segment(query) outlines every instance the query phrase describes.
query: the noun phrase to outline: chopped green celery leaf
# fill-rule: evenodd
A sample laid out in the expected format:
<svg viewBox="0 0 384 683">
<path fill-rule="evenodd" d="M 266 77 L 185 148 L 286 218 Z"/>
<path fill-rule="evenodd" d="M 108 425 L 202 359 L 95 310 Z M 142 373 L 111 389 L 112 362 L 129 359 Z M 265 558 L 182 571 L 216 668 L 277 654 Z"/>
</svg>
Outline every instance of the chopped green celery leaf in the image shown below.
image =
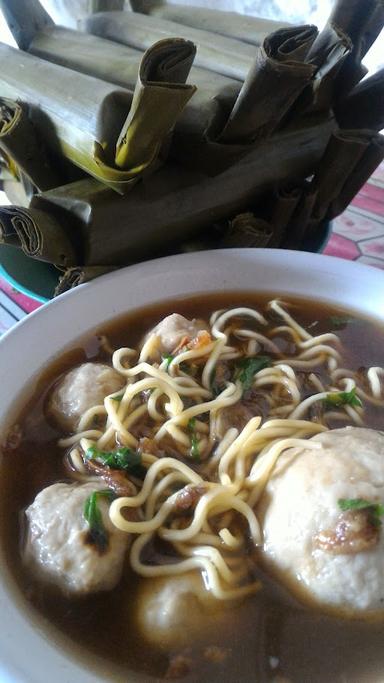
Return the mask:
<svg viewBox="0 0 384 683">
<path fill-rule="evenodd" d="M 355 499 L 338 499 L 338 505 L 342 511 L 357 510 L 367 510 L 370 514 L 372 523 L 376 526 L 381 526 L 382 523 L 380 518 L 384 515 L 384 505 L 379 503 L 375 503 L 365 499 L 357 498 Z"/>
<path fill-rule="evenodd" d="M 141 464 L 142 460 L 140 453 L 131 449 L 128 447 L 122 447 L 115 451 L 109 452 L 102 451 L 94 447 L 87 449 L 86 456 L 87 459 L 94 459 L 106 466 L 112 469 L 119 469 L 128 472 L 132 472 L 132 470 Z"/>
<path fill-rule="evenodd" d="M 104 497 L 111 501 L 115 498 L 113 491 L 107 489 L 94 492 L 88 496 L 84 504 L 83 514 L 86 521 L 88 522 L 90 530 L 90 534 L 93 542 L 101 551 L 105 551 L 108 545 L 108 533 L 104 526 L 101 513 L 98 504 L 98 497 Z"/>
<path fill-rule="evenodd" d="M 244 392 L 250 389 L 252 386 L 255 374 L 265 368 L 270 366 L 272 361 L 269 356 L 257 356 L 259 357 L 245 358 L 239 360 L 236 364 L 234 379 L 240 381 L 243 387 Z"/>
<path fill-rule="evenodd" d="M 329 393 L 324 400 L 325 406 L 329 408 L 338 408 L 347 405 L 354 407 L 362 407 L 362 402 L 356 394 L 356 389 L 355 387 L 349 392 L 345 392 Z"/>
<path fill-rule="evenodd" d="M 190 434 L 191 444 L 191 455 L 193 459 L 199 462 L 200 460 L 200 452 L 198 440 L 196 432 L 196 428 L 195 426 L 196 422 L 195 418 L 191 418 L 188 423 L 187 427 Z"/>
</svg>

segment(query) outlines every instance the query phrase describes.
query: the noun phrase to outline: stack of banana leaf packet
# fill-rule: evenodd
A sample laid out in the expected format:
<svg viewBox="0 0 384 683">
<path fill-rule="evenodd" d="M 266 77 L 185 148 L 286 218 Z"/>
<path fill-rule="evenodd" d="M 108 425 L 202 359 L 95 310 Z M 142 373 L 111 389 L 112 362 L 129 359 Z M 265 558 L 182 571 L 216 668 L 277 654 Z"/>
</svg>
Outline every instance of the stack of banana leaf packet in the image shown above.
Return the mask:
<svg viewBox="0 0 384 683">
<path fill-rule="evenodd" d="M 11 203 L 0 207 L 0 245 L 22 250 L 26 256 L 55 265 L 58 276 L 57 294 L 114 269 L 157 256 L 193 250 L 232 247 L 270 247 L 313 249 L 321 242 L 328 223 L 346 208 L 384 157 L 384 68 L 369 77 L 362 61 L 384 26 L 383 0 L 337 0 L 323 30 L 309 24 L 299 26 L 217 10 L 179 5 L 161 0 L 131 0 L 129 7 L 121 0 L 99 2 L 75 30 L 57 25 L 37 0 L 0 0 L 0 7 L 17 43 L 16 49 L 0 42 L 0 186 Z"/>
</svg>

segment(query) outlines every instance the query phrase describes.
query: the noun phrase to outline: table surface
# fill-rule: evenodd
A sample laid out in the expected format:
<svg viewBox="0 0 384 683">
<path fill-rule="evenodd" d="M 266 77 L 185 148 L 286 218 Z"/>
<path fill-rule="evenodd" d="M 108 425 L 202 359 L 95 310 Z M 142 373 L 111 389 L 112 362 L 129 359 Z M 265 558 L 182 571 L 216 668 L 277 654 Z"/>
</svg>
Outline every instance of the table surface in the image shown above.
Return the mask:
<svg viewBox="0 0 384 683">
<path fill-rule="evenodd" d="M 384 162 L 377 170 L 346 211 L 333 222 L 333 229 L 323 253 L 367 264 L 367 265 L 384 269 Z M 21 293 L 0 277 L 0 336 L 28 314 L 43 305 Z"/>
</svg>

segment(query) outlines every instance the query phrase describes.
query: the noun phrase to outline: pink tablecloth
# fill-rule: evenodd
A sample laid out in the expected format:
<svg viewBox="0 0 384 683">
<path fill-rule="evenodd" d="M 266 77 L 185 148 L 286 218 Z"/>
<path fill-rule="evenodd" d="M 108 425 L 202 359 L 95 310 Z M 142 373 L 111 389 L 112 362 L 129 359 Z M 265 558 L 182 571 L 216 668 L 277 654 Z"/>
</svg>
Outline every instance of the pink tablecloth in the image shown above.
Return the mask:
<svg viewBox="0 0 384 683">
<path fill-rule="evenodd" d="M 384 163 L 383 163 L 355 199 L 351 205 L 339 218 L 334 221 L 332 234 L 324 250 L 326 254 L 360 262 L 373 266 L 384 269 Z M 4 279 L 0 277 L 0 335 L 29 313 L 39 307 L 41 304 L 25 296 L 9 285 Z"/>
</svg>

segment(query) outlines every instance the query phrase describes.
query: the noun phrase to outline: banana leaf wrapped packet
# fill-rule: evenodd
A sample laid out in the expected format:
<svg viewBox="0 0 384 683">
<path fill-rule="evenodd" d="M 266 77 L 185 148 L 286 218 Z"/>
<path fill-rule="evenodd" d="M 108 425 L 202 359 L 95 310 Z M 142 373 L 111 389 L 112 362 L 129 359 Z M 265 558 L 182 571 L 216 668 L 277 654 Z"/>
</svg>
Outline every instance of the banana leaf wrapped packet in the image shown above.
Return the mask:
<svg viewBox="0 0 384 683">
<path fill-rule="evenodd" d="M 51 213 L 41 213 L 38 209 L 13 206 L 0 207 L 0 243 L 21 248 L 25 255 L 55 264 L 59 267 L 66 268 L 76 263 L 78 254 L 69 236 L 70 229 Z"/>
<path fill-rule="evenodd" d="M 241 82 L 198 68 L 192 68 L 191 72 L 198 87 L 196 94 L 186 106 L 176 125 L 169 154 L 176 161 L 195 169 L 203 168 L 210 176 L 219 173 L 253 150 L 249 143 L 265 134 L 271 134 L 279 125 L 284 115 L 311 79 L 316 69 L 311 65 L 305 63 L 305 55 L 317 34 L 316 27 L 299 27 L 281 30 L 267 39 L 266 45 L 272 45 L 273 57 L 269 57 L 265 51 L 256 50 L 256 68 L 241 89 Z M 48 59 L 97 76 L 103 76 L 126 87 L 130 87 L 141 52 L 95 37 L 56 27 L 35 36 L 29 49 Z M 126 49 L 129 56 L 125 68 L 118 71 L 114 66 Z M 281 73 L 286 75 L 285 89 L 281 89 Z M 240 125 L 236 124 L 238 113 L 242 115 Z M 230 129 L 226 130 L 228 120 L 232 121 Z M 300 127 L 305 128 L 306 122 L 300 122 Z M 230 113 L 235 108 L 236 118 Z M 271 76 L 269 83 L 265 71 Z"/>
<path fill-rule="evenodd" d="M 22 173 L 27 176 L 37 189 L 43 191 L 63 182 L 64 180 L 40 139 L 37 131 L 29 117 L 28 106 L 24 103 L 0 97 L 0 150 L 11 175 L 16 179 L 20 178 Z"/>
<path fill-rule="evenodd" d="M 129 191 L 140 175 L 156 164 L 163 146 L 166 142 L 181 111 L 194 92 L 194 87 L 185 83 L 195 52 L 194 44 L 175 39 L 159 42 L 144 54 L 139 66 L 139 73 L 135 90 L 119 89 L 109 83 L 79 73 L 75 75 L 70 69 L 49 62 L 16 49 L 0 44 L 0 56 L 2 64 L 0 79 L 0 90 L 4 96 L 15 101 L 27 101 L 30 117 L 46 147 L 62 155 L 88 173 L 121 193 Z M 165 66 L 172 63 L 171 75 Z M 173 81 L 164 81 L 164 71 L 167 79 L 174 77 Z"/>
<path fill-rule="evenodd" d="M 299 96 L 311 80 L 315 72 L 314 67 L 306 62 L 306 57 L 318 33 L 317 27 L 308 25 L 281 29 L 273 33 L 265 39 L 262 47 L 257 52 L 255 61 L 247 76 L 227 123 L 220 137 L 221 140 L 229 142 L 240 141 L 250 141 L 269 135 L 277 128 Z"/>
<path fill-rule="evenodd" d="M 162 0 L 130 0 L 130 5 L 134 12 L 139 12 L 163 19 L 172 21 L 178 24 L 234 38 L 255 45 L 261 45 L 267 35 L 281 28 L 288 27 L 289 23 L 249 16 L 245 16 L 236 12 L 223 11 L 219 9 L 211 9 L 203 7 L 169 3 Z"/>
<path fill-rule="evenodd" d="M 272 185 L 286 182 L 291 176 L 293 162 L 298 178 L 312 173 L 322 155 L 331 130 L 329 126 L 322 129 L 323 138 L 319 138 L 318 128 L 312 129 L 304 153 L 300 146 L 303 132 L 281 136 L 278 145 L 267 141 L 256 151 L 216 176 L 210 177 L 169 162 L 149 177 L 145 177 L 133 187 L 129 195 L 121 197 L 104 185 L 89 177 L 34 196 L 28 209 L 23 209 L 40 234 L 45 235 L 45 215 L 50 223 L 52 219 L 66 232 L 76 250 L 76 266 L 121 266 L 174 250 L 185 240 L 209 231 L 215 221 L 232 218 L 252 205 Z M 266 169 L 265 158 L 270 160 Z"/>
<path fill-rule="evenodd" d="M 94 36 L 52 25 L 50 27 L 36 33 L 28 48 L 29 52 L 45 60 L 103 80 L 130 91 L 134 89 L 143 54 L 141 51 Z M 221 130 L 225 123 L 241 88 L 240 81 L 203 69 L 192 67 L 189 74 L 195 85 L 184 85 L 183 92 L 186 102 L 184 110 L 174 122 L 177 130 L 184 136 L 191 138 L 191 145 L 195 139 L 205 139 L 211 130 Z M 179 65 L 170 60 L 166 75 L 167 81 L 181 77 Z M 175 44 L 178 39 L 170 38 L 166 44 Z M 170 97 L 176 96 L 173 87 Z M 152 117 L 152 123 L 156 123 L 156 116 Z"/>
<path fill-rule="evenodd" d="M 351 43 L 351 48 L 348 55 L 337 72 L 333 74 L 333 86 L 332 93 L 333 103 L 344 97 L 368 72 L 362 61 L 380 33 L 384 25 L 384 4 L 382 0 L 336 0 L 333 9 L 320 37 L 325 36 L 331 31 L 335 31 L 347 37 Z"/>
<path fill-rule="evenodd" d="M 343 99 L 336 104 L 335 111 L 337 120 L 341 128 L 367 128 L 378 131 L 384 129 L 384 67 L 370 77 L 365 79 L 360 83 Z"/>
<path fill-rule="evenodd" d="M 150 16 L 122 11 L 124 12 L 106 12 L 90 15 L 87 19 L 80 23 L 80 28 L 91 34 L 104 38 L 141 50 L 147 49 L 153 42 L 168 37 L 180 37 L 192 41 L 198 46 L 195 61 L 195 65 L 238 80 L 244 81 L 255 56 L 255 47 L 242 41 L 221 36 L 211 32 L 184 26 L 155 16 Z"/>
<path fill-rule="evenodd" d="M 333 132 L 323 156 L 312 179 L 305 182 L 301 189 L 300 198 L 290 222 L 286 229 L 284 247 L 296 248 L 305 240 L 315 238 L 317 230 L 322 223 L 333 219 L 345 210 L 355 196 L 362 188 L 377 167 L 384 160 L 384 136 L 373 130 L 354 130 L 340 129 Z"/>
<path fill-rule="evenodd" d="M 198 45 L 196 64 L 246 81 L 243 86 L 221 136 L 220 141 L 239 143 L 254 138 L 257 130 L 261 136 L 274 130 L 315 73 L 315 66 L 306 63 L 306 57 L 318 33 L 315 26 L 285 28 L 268 36 L 259 50 L 253 51 L 248 44 L 215 36 L 210 33 L 189 28 L 184 31 L 183 36 L 189 35 Z M 170 31 L 174 34 L 181 33 L 178 25 L 168 21 L 162 21 L 157 17 L 134 15 L 125 12 L 110 12 L 91 15 L 84 23 L 85 28 L 96 35 L 144 50 L 150 41 L 164 35 Z M 213 137 L 219 126 L 209 131 Z"/>
</svg>

